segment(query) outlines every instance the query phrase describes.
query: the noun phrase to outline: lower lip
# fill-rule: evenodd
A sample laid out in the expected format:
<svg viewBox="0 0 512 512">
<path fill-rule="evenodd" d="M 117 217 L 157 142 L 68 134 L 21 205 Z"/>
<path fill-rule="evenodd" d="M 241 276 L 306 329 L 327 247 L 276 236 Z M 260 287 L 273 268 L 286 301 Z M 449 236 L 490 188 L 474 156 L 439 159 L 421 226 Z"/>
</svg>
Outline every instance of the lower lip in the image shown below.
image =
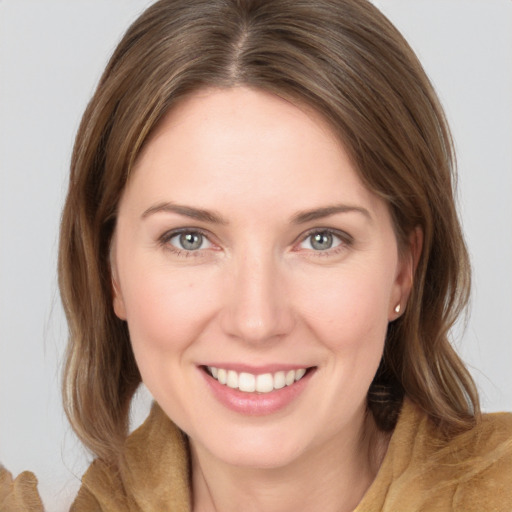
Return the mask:
<svg viewBox="0 0 512 512">
<path fill-rule="evenodd" d="M 202 369 L 200 369 L 207 384 L 217 400 L 229 409 L 240 414 L 252 416 L 261 416 L 275 413 L 285 408 L 298 398 L 308 384 L 313 371 L 308 371 L 305 376 L 291 385 L 268 393 L 248 393 L 233 389 L 219 382 Z"/>
</svg>

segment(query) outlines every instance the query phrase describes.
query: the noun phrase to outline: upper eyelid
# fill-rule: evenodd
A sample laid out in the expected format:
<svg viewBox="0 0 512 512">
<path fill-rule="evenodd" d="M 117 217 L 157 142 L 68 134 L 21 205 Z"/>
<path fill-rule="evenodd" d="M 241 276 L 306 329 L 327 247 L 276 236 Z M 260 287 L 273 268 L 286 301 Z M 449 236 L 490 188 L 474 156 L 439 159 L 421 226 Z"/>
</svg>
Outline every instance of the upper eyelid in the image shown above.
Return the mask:
<svg viewBox="0 0 512 512">
<path fill-rule="evenodd" d="M 292 243 L 293 247 L 306 239 L 316 233 L 321 233 L 325 232 L 330 233 L 339 238 L 345 243 L 349 244 L 353 242 L 353 238 L 350 234 L 343 230 L 327 227 L 316 227 L 307 230 L 298 235 Z M 215 245 L 220 245 L 215 240 L 216 237 L 209 231 L 198 227 L 181 227 L 168 230 L 158 237 L 158 241 L 161 243 L 166 243 L 173 237 L 183 233 L 198 233 L 207 238 L 209 242 Z"/>
<path fill-rule="evenodd" d="M 216 243 L 212 239 L 208 232 L 200 228 L 177 228 L 168 230 L 157 238 L 157 244 L 163 249 L 179 256 L 188 256 L 200 257 L 205 255 L 205 251 L 215 249 Z M 174 246 L 171 242 L 169 241 L 183 233 L 195 233 L 199 234 L 208 240 L 210 247 L 201 249 L 191 250 Z"/>
<path fill-rule="evenodd" d="M 355 239 L 349 234 L 344 231 L 331 228 L 314 228 L 299 236 L 298 239 L 294 243 L 292 249 L 293 252 L 301 253 L 305 256 L 310 257 L 333 257 L 352 248 Z M 326 232 L 331 234 L 339 239 L 340 243 L 328 249 L 322 250 L 318 250 L 300 247 L 301 244 L 305 242 L 308 238 L 316 233 L 326 233 Z"/>
<path fill-rule="evenodd" d="M 213 243 L 212 239 L 212 235 L 206 230 L 199 228 L 176 228 L 168 230 L 161 234 L 158 238 L 161 241 L 167 241 L 174 237 L 183 233 L 198 233 L 207 238 L 211 242 Z"/>
<path fill-rule="evenodd" d="M 345 231 L 333 228 L 323 227 L 318 228 L 314 228 L 310 229 L 305 232 L 301 233 L 296 239 L 294 243 L 295 244 L 304 240 L 310 236 L 316 233 L 324 233 L 326 232 L 334 235 L 346 242 L 352 242 L 353 238 L 350 234 Z"/>
</svg>

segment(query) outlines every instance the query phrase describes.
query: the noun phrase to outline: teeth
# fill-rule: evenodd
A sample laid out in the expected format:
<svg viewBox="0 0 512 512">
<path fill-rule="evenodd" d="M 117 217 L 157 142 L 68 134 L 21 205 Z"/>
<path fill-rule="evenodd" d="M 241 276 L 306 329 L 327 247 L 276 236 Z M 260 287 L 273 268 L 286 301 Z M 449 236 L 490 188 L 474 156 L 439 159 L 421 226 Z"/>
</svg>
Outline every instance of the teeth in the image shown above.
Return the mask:
<svg viewBox="0 0 512 512">
<path fill-rule="evenodd" d="M 265 393 L 284 388 L 285 386 L 289 386 L 303 378 L 306 373 L 306 368 L 287 371 L 279 371 L 273 374 L 270 373 L 255 375 L 245 372 L 238 373 L 236 371 L 213 367 L 207 367 L 210 374 L 222 384 L 234 389 L 239 389 L 240 391 L 252 393 L 252 392 Z"/>
<path fill-rule="evenodd" d="M 296 370 L 295 375 L 295 381 L 297 381 L 301 379 L 305 374 L 306 373 L 306 369 L 302 369 L 304 368 Z"/>
<path fill-rule="evenodd" d="M 285 387 L 286 383 L 285 377 L 285 373 L 284 371 L 280 371 L 274 374 L 274 388 L 276 389 L 280 389 L 284 387 Z"/>
<path fill-rule="evenodd" d="M 219 369 L 218 372 L 217 380 L 222 384 L 227 384 L 227 374 L 226 370 L 223 369 Z"/>
<path fill-rule="evenodd" d="M 274 387 L 274 380 L 272 374 L 268 373 L 266 374 L 258 375 L 256 378 L 256 391 L 260 393 L 267 393 L 273 391 Z"/>
<path fill-rule="evenodd" d="M 237 373 L 237 372 L 229 370 L 227 373 L 227 381 L 226 383 L 228 387 L 237 389 L 239 385 L 239 377 Z"/>
<path fill-rule="evenodd" d="M 239 384 L 238 389 L 245 392 L 254 392 L 256 388 L 256 379 L 254 375 L 247 373 L 242 372 L 239 376 Z"/>
</svg>

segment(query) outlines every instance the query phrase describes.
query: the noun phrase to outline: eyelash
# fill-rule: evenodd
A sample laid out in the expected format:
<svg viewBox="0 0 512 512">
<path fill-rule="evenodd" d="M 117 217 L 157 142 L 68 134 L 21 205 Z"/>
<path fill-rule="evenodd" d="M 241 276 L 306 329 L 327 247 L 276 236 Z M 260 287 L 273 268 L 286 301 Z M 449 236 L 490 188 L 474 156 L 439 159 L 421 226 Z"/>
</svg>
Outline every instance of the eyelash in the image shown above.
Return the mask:
<svg viewBox="0 0 512 512">
<path fill-rule="evenodd" d="M 303 243 L 315 235 L 329 235 L 339 240 L 339 244 L 332 248 L 322 250 L 306 249 L 309 254 L 320 257 L 332 256 L 337 254 L 353 245 L 353 237 L 345 232 L 330 228 L 315 228 L 300 235 L 293 244 L 294 248 Z M 181 228 L 179 229 L 170 231 L 163 234 L 158 240 L 159 244 L 167 250 L 175 254 L 180 257 L 198 257 L 203 256 L 204 249 L 189 250 L 185 249 L 180 249 L 169 242 L 173 239 L 183 234 L 193 234 L 200 235 L 206 239 L 210 244 L 214 245 L 210 238 L 210 234 L 199 228 Z"/>
<path fill-rule="evenodd" d="M 193 234 L 200 235 L 211 244 L 213 244 L 210 239 L 210 235 L 206 232 L 198 228 L 181 228 L 164 233 L 158 240 L 159 244 L 167 250 L 180 257 L 197 257 L 202 256 L 202 249 L 192 250 L 180 249 L 169 242 L 173 239 L 183 234 Z"/>
<path fill-rule="evenodd" d="M 295 247 L 305 242 L 315 235 L 329 235 L 339 240 L 339 244 L 332 248 L 321 250 L 307 249 L 309 254 L 318 257 L 324 257 L 336 255 L 345 250 L 353 245 L 353 237 L 346 232 L 330 228 L 315 228 L 305 233 L 300 235 L 298 243 L 294 244 Z"/>
</svg>

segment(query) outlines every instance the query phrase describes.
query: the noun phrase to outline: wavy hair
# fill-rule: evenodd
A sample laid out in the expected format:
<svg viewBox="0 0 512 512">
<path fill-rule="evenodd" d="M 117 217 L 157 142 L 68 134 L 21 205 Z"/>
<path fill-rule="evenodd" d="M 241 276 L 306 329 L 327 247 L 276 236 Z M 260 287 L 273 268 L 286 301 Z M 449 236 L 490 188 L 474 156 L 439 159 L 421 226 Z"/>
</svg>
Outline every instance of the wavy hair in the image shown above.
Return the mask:
<svg viewBox="0 0 512 512">
<path fill-rule="evenodd" d="M 101 459 L 117 464 L 128 432 L 129 405 L 141 379 L 132 351 L 126 323 L 118 319 L 113 312 L 109 252 L 119 201 L 139 153 L 164 115 L 185 96 L 201 88 L 246 85 L 310 106 L 324 116 L 345 146 L 366 186 L 388 202 L 398 241 L 403 246 L 416 226 L 423 230 L 423 247 L 405 314 L 389 325 L 382 362 L 368 393 L 368 408 L 383 431 L 393 429 L 404 393 L 419 406 L 449 435 L 469 429 L 479 417 L 479 401 L 472 378 L 450 344 L 447 334 L 468 301 L 471 270 L 454 202 L 454 153 L 449 128 L 435 92 L 413 51 L 392 24 L 367 0 L 160 0 L 147 9 L 129 28 L 111 58 L 81 121 L 73 152 L 68 194 L 62 217 L 59 253 L 59 285 L 70 331 L 63 382 L 64 407 L 73 428 L 85 445 Z"/>
</svg>

